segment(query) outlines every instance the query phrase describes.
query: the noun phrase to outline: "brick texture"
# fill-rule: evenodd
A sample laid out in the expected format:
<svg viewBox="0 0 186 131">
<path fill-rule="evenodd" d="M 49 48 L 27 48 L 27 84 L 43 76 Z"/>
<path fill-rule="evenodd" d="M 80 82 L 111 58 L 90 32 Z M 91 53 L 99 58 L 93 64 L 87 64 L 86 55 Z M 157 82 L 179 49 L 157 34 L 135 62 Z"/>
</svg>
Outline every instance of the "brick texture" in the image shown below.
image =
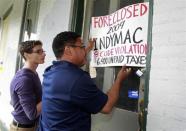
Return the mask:
<svg viewBox="0 0 186 131">
<path fill-rule="evenodd" d="M 147 121 L 147 131 L 186 131 L 186 101 L 185 103 L 186 97 L 186 65 L 186 0 L 154 0 L 153 10 L 152 41 L 152 48 L 151 65 L 149 87 L 149 99 Z"/>
</svg>

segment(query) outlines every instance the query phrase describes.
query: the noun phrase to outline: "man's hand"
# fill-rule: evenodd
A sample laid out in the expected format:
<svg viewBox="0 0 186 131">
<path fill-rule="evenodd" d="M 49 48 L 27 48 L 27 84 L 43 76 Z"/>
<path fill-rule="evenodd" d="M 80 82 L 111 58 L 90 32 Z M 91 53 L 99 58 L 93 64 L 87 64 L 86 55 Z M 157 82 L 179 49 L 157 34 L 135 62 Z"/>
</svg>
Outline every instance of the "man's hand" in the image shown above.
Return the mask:
<svg viewBox="0 0 186 131">
<path fill-rule="evenodd" d="M 93 48 L 95 44 L 96 39 L 94 37 L 93 39 L 89 39 L 88 45 L 87 46 L 85 50 L 86 50 L 86 53 L 89 53 Z"/>
<path fill-rule="evenodd" d="M 102 108 L 101 112 L 107 114 L 111 112 L 119 97 L 119 93 L 122 86 L 122 84 L 123 80 L 127 78 L 127 77 L 130 73 L 131 72 L 131 68 L 127 68 L 126 66 L 123 66 L 120 70 L 117 75 L 117 77 L 114 83 L 107 93 L 108 98 L 107 102 L 103 108 Z"/>
<path fill-rule="evenodd" d="M 127 68 L 126 66 L 123 66 L 120 70 L 117 75 L 117 80 L 119 80 L 121 82 L 125 79 L 127 78 L 131 71 L 131 68 Z"/>
</svg>

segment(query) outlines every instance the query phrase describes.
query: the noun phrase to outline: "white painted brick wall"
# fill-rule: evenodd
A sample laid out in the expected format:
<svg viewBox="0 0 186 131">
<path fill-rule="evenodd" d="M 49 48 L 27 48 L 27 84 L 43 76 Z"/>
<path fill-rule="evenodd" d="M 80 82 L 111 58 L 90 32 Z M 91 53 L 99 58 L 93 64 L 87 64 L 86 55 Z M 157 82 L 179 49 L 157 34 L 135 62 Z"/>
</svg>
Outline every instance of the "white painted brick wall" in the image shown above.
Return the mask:
<svg viewBox="0 0 186 131">
<path fill-rule="evenodd" d="M 152 48 L 151 67 L 150 75 L 149 96 L 149 100 L 147 120 L 147 131 L 186 131 L 186 70 L 186 0 L 154 0 L 153 13 L 153 27 L 152 42 L 153 50 Z"/>
</svg>

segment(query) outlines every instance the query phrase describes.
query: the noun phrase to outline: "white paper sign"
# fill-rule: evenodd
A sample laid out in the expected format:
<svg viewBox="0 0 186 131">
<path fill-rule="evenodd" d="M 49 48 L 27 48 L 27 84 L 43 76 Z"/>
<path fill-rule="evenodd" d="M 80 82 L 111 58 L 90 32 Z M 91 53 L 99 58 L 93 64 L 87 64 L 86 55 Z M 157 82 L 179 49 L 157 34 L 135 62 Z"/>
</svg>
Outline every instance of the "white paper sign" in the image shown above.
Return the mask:
<svg viewBox="0 0 186 131">
<path fill-rule="evenodd" d="M 149 4 L 150 3 L 147 2 L 143 3 L 139 3 L 131 5 L 124 7 L 109 15 L 96 17 L 92 17 L 91 32 L 91 37 L 96 39 L 95 48 L 91 53 L 91 66 L 94 67 L 118 66 L 124 66 L 122 65 L 141 67 L 145 67 L 146 65 L 146 56 L 148 49 L 147 39 L 148 25 L 148 20 Z"/>
</svg>

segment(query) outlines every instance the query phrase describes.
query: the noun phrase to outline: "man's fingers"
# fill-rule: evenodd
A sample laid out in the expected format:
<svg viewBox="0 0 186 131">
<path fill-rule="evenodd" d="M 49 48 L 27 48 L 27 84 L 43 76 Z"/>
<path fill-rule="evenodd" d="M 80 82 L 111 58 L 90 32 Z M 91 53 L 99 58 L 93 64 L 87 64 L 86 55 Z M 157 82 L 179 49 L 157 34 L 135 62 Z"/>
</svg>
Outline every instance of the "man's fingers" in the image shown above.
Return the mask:
<svg viewBox="0 0 186 131">
<path fill-rule="evenodd" d="M 127 72 L 131 72 L 131 68 L 126 66 L 125 64 L 122 68 L 122 70 Z"/>
<path fill-rule="evenodd" d="M 131 72 L 131 68 L 127 68 L 126 70 L 127 72 Z"/>
</svg>

